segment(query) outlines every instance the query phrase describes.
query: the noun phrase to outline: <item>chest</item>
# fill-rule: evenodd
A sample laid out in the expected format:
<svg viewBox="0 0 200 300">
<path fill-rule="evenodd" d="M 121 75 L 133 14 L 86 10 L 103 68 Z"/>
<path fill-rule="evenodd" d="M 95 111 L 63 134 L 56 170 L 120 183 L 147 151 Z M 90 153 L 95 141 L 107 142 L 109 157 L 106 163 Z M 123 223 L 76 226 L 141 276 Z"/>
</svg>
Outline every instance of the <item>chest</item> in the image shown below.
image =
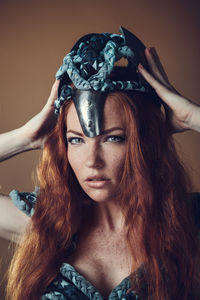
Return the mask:
<svg viewBox="0 0 200 300">
<path fill-rule="evenodd" d="M 131 271 L 132 259 L 131 254 L 126 241 L 125 237 L 119 235 L 114 237 L 106 234 L 100 235 L 101 234 L 93 236 L 87 237 L 78 240 L 76 250 L 68 258 L 67 262 L 69 263 L 95 287 L 104 297 L 108 297 L 113 288 L 119 284 L 124 278 L 130 275 Z"/>
</svg>

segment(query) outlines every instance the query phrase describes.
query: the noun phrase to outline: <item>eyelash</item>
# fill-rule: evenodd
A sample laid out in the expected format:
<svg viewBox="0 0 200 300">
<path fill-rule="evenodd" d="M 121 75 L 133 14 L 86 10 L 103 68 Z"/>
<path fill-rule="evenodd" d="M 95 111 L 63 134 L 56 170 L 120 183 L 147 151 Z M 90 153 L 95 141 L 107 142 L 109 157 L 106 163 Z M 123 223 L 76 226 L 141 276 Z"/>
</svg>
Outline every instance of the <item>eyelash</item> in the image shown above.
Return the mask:
<svg viewBox="0 0 200 300">
<path fill-rule="evenodd" d="M 83 141 L 83 139 L 78 137 L 71 137 L 67 139 L 67 142 L 73 145 L 78 144 L 80 144 L 80 140 Z M 75 142 L 74 144 L 73 140 L 79 140 L 79 142 Z"/>
<path fill-rule="evenodd" d="M 111 139 L 112 139 L 111 142 L 117 143 L 122 142 L 126 139 L 124 138 L 126 137 L 122 136 L 113 135 L 111 136 L 106 137 L 106 140 Z"/>
<path fill-rule="evenodd" d="M 112 135 L 111 136 L 107 136 L 105 139 L 106 143 L 108 140 L 108 143 L 110 138 L 112 140 L 109 142 L 116 143 L 121 143 L 125 141 L 125 137 L 124 136 Z M 76 137 L 71 137 L 67 139 L 67 142 L 73 145 L 75 145 L 80 144 L 84 142 L 82 138 Z M 76 139 L 76 143 L 75 141 Z"/>
</svg>

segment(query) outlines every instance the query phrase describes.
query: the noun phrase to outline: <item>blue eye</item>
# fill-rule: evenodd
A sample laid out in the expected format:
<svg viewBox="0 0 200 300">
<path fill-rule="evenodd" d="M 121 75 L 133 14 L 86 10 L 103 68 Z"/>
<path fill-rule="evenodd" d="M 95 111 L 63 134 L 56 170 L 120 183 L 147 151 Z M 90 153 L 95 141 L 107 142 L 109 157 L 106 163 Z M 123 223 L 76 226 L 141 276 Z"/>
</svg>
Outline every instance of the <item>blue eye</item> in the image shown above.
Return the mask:
<svg viewBox="0 0 200 300">
<path fill-rule="evenodd" d="M 114 136 L 108 136 L 106 139 L 106 141 L 117 143 L 118 142 L 122 142 L 126 139 L 125 138 L 124 136 L 116 136 L 112 135 Z"/>
<path fill-rule="evenodd" d="M 78 137 L 72 137 L 67 139 L 68 143 L 72 144 L 73 145 L 83 143 L 83 139 Z"/>
</svg>

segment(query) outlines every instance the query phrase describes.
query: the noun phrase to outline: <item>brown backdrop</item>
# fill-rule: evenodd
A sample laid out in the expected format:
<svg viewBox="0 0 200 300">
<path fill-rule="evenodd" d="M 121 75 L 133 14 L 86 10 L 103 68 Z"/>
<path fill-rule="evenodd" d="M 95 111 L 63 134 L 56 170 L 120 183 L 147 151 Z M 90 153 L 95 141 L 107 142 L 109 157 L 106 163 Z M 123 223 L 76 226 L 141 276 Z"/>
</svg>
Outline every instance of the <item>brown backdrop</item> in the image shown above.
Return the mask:
<svg viewBox="0 0 200 300">
<path fill-rule="evenodd" d="M 200 62 L 199 58 L 200 48 L 200 20 L 199 15 L 200 5 L 198 0 L 170 0 L 166 1 L 158 0 L 125 0 L 121 1 L 111 0 L 92 1 L 88 0 L 81 1 L 53 0 L 0 0 L 0 48 L 1 106 L 1 112 L 0 119 L 2 132 L 16 128 L 22 125 L 32 116 L 39 111 L 44 104 L 54 79 L 54 74 L 62 62 L 62 58 L 80 36 L 90 32 L 118 32 L 118 26 L 122 25 L 134 33 L 148 46 L 155 46 L 159 54 L 171 81 L 182 94 L 198 103 L 200 92 Z M 38 151 L 22 154 L 2 163 L 0 168 L 1 184 L 1 191 L 7 193 L 13 188 L 17 188 L 22 191 L 29 191 L 33 189 L 31 178 L 33 169 L 38 158 Z M 199 134 L 194 132 L 188 132 L 181 134 L 177 134 L 175 138 L 179 144 L 179 150 L 183 160 L 189 169 L 194 185 L 194 189 L 198 190 L 200 175 L 200 162 L 199 158 L 200 144 Z M 1 279 L 5 273 L 10 254 L 9 243 L 1 239 L 0 243 L 1 261 Z M 4 299 L 2 290 L 0 300 Z"/>
</svg>

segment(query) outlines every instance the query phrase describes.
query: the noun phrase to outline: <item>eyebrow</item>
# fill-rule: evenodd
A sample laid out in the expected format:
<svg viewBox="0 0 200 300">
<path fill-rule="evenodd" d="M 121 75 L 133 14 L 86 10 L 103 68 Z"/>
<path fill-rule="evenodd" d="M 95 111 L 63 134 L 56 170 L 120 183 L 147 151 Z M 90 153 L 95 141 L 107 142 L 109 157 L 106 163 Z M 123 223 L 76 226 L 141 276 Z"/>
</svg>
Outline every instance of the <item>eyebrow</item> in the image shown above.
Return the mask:
<svg viewBox="0 0 200 300">
<path fill-rule="evenodd" d="M 124 131 L 124 128 L 118 127 L 112 127 L 112 128 L 104 130 L 105 131 L 102 131 L 100 135 L 104 135 L 116 130 L 120 130 Z M 85 136 L 81 133 L 73 130 L 69 130 L 68 129 L 67 134 L 70 133 L 72 133 L 82 137 Z"/>
</svg>

